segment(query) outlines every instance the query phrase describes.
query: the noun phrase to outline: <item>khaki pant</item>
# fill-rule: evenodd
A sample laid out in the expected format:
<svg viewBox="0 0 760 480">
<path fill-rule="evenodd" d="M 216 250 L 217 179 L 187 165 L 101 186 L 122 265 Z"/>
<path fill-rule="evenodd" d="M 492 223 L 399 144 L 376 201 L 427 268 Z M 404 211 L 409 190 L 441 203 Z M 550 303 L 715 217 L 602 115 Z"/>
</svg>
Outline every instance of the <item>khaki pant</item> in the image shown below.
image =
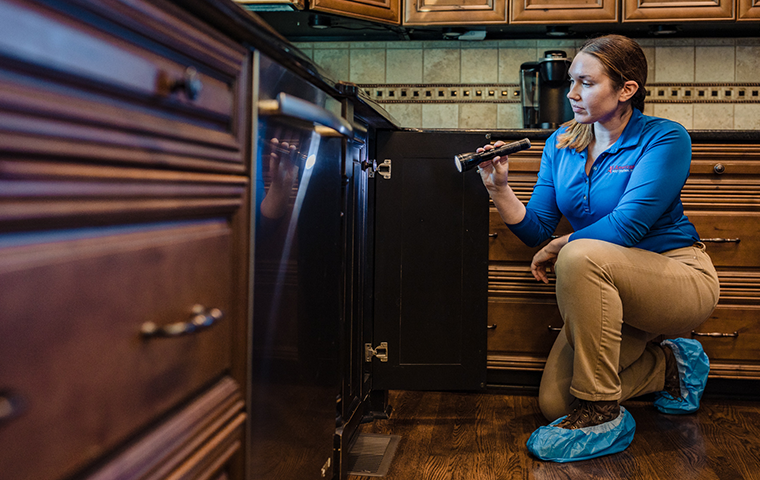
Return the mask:
<svg viewBox="0 0 760 480">
<path fill-rule="evenodd" d="M 644 394 L 664 389 L 665 356 L 660 347 L 651 341 L 657 336 L 689 332 L 707 319 L 718 303 L 719 287 L 717 275 L 703 244 L 668 251 L 661 254 L 635 248 L 628 248 L 597 240 L 579 239 L 570 242 L 561 250 L 555 266 L 557 300 L 564 325 L 549 355 L 540 385 L 539 401 L 543 414 L 551 421 L 570 412 L 576 399 L 595 401 L 624 400 Z"/>
</svg>

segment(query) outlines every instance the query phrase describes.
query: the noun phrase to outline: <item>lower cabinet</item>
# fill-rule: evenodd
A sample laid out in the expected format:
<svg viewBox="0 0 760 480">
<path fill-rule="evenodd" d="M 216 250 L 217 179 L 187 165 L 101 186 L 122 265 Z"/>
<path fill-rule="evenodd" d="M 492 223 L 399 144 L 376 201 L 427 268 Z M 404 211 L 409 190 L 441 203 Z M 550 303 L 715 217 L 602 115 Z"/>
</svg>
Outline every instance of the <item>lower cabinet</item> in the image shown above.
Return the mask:
<svg viewBox="0 0 760 480">
<path fill-rule="evenodd" d="M 695 225 L 718 271 L 721 287 L 719 306 L 699 328 L 677 335 L 700 340 L 711 361 L 711 378 L 760 379 L 760 271 L 760 146 L 745 144 L 716 145 L 695 140 L 693 144 L 693 158 L 690 176 L 681 194 L 687 216 Z M 547 285 L 536 282 L 529 271 L 530 259 L 539 248 L 528 248 L 517 239 L 503 223 L 496 210 L 492 205 L 489 255 L 488 360 L 489 373 L 540 372 L 557 334 L 563 323 L 556 305 L 553 282 Z M 536 140 L 532 149 L 512 155 L 510 159 L 510 174 L 514 189 L 524 203 L 529 200 L 538 170 L 543 144 Z M 572 231 L 569 224 L 563 218 L 555 233 L 560 236 Z"/>
</svg>

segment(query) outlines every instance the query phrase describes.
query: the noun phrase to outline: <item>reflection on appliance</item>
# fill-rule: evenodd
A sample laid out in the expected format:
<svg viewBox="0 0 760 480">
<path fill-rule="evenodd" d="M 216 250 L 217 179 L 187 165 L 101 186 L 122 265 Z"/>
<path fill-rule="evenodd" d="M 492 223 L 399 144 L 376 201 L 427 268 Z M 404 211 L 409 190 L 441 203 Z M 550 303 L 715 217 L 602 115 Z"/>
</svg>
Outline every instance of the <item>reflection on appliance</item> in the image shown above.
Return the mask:
<svg viewBox="0 0 760 480">
<path fill-rule="evenodd" d="M 524 128 L 556 128 L 561 124 L 573 118 L 573 113 L 567 97 L 570 85 L 568 75 L 571 62 L 563 51 L 546 51 L 543 58 L 537 62 L 531 62 L 523 63 L 520 68 L 521 92 Z"/>
<path fill-rule="evenodd" d="M 341 194 L 342 142 L 340 135 L 322 136 L 315 128 L 315 114 L 323 124 L 333 122 L 332 131 L 351 129 L 334 112 L 340 112 L 340 103 L 265 57 L 260 55 L 259 123 L 257 148 L 254 276 L 253 281 L 253 314 L 250 460 L 254 478 L 301 479 L 331 477 L 336 411 L 336 397 L 340 392 L 338 344 L 341 315 L 342 265 Z"/>
</svg>

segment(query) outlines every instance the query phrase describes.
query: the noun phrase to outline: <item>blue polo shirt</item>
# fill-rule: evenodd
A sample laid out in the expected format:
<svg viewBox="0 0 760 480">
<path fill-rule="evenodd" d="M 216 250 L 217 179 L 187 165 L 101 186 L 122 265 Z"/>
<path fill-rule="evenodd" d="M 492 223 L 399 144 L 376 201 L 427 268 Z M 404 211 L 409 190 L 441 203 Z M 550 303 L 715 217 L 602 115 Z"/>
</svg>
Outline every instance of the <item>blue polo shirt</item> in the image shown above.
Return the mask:
<svg viewBox="0 0 760 480">
<path fill-rule="evenodd" d="M 635 247 L 660 253 L 668 250 L 693 245 L 699 238 L 695 228 L 684 214 L 680 193 L 689 174 L 691 158 L 691 143 L 689 135 L 680 124 L 666 119 L 646 116 L 635 108 L 632 116 L 618 140 L 597 158 L 589 176 L 585 171 L 588 148 L 580 153 L 568 148 L 556 149 L 557 136 L 566 129 L 561 127 L 546 142 L 537 181 L 523 221 L 508 227 L 527 245 L 536 246 L 550 237 L 564 214 L 574 229 L 569 241 L 582 238 L 597 239 L 628 247 Z"/>
</svg>

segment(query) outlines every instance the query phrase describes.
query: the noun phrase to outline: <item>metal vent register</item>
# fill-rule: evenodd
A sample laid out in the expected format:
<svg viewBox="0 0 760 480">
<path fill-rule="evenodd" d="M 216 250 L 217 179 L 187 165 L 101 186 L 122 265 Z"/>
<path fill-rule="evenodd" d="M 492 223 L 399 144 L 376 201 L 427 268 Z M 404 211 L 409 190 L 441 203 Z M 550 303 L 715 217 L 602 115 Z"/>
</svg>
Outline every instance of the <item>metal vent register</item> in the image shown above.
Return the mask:
<svg viewBox="0 0 760 480">
<path fill-rule="evenodd" d="M 368 434 L 360 434 L 351 448 L 349 452 L 347 461 L 348 471 L 349 475 L 382 477 L 386 475 L 395 454 L 397 446 L 400 440 L 400 436 L 396 435 Z"/>
</svg>

